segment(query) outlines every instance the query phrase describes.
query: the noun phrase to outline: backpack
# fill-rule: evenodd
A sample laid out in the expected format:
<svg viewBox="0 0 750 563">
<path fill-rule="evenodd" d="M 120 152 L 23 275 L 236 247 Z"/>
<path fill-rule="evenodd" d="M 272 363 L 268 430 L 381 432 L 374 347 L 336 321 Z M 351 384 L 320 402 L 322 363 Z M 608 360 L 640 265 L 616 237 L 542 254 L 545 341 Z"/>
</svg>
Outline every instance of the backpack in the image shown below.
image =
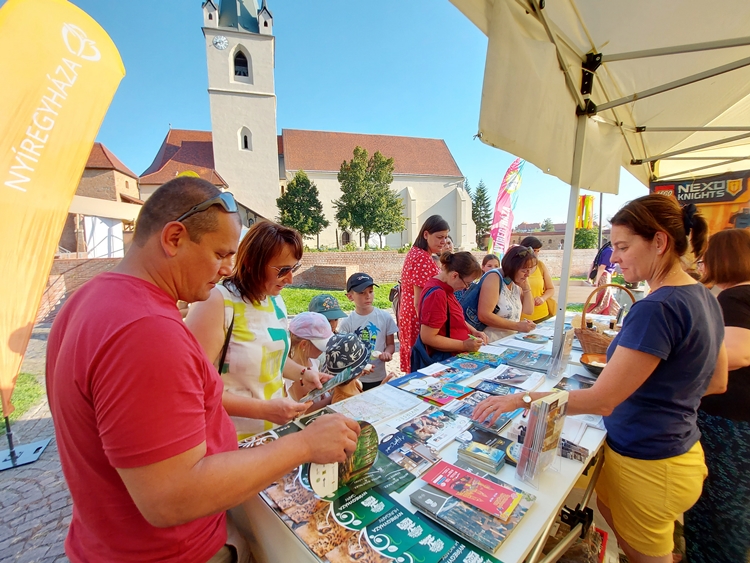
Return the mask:
<svg viewBox="0 0 750 563">
<path fill-rule="evenodd" d="M 394 314 L 396 318 L 396 323 L 398 324 L 399 317 L 400 295 L 400 280 L 390 290 L 388 299 L 392 303 L 392 307 Z"/>
<path fill-rule="evenodd" d="M 592 266 L 589 274 L 588 279 L 593 281 L 596 277 L 600 259 L 603 252 L 606 248 L 611 247 L 611 242 L 609 241 L 603 245 L 598 251 L 592 264 Z"/>
<path fill-rule="evenodd" d="M 455 353 L 446 351 L 436 350 L 429 351 L 419 335 L 411 350 L 410 359 L 411 373 L 435 363 L 444 361 L 449 359 L 455 355 Z M 434 286 L 426 291 L 421 297 L 420 302 L 420 310 L 421 312 L 424 300 L 430 293 L 441 288 Z M 446 334 L 450 339 L 450 308 L 448 304 L 447 309 L 446 330 Z"/>
<path fill-rule="evenodd" d="M 488 275 L 492 273 L 499 275 L 502 283 L 503 274 L 501 269 L 493 269 L 483 274 L 478 283 L 473 284 L 465 293 L 462 297 L 460 303 L 464 312 L 465 319 L 475 330 L 483 331 L 487 326 L 479 320 L 478 311 L 478 305 L 481 288 Z M 496 304 L 493 313 L 497 313 L 500 309 Z"/>
</svg>

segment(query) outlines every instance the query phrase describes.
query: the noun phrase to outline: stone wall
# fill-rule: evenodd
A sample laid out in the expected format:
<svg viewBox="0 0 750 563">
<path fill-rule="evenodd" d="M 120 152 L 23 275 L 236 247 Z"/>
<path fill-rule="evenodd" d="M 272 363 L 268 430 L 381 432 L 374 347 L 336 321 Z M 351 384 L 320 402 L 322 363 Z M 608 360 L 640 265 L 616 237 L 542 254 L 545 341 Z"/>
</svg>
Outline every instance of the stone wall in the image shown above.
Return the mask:
<svg viewBox="0 0 750 563">
<path fill-rule="evenodd" d="M 303 255 L 302 266 L 295 276 L 293 285 L 301 287 L 324 287 L 314 285 L 317 274 L 313 273 L 316 266 L 346 266 L 354 272 L 365 272 L 372 276 L 376 282 L 393 283 L 399 280 L 406 254 L 402 254 L 395 251 L 361 251 L 357 252 L 309 252 Z M 595 248 L 585 250 L 574 250 L 571 271 L 571 276 L 582 276 L 587 274 L 597 251 Z M 548 268 L 553 277 L 559 277 L 562 267 L 563 250 L 541 250 L 540 258 Z M 481 252 L 472 252 L 479 262 L 486 254 Z M 336 287 L 325 286 L 329 289 L 336 289 Z M 344 289 L 343 285 L 338 289 Z"/>
<path fill-rule="evenodd" d="M 70 294 L 99 273 L 107 272 L 114 268 L 119 262 L 120 258 L 77 259 L 55 259 L 51 271 L 50 278 L 57 276 L 63 276 L 66 293 Z"/>
</svg>

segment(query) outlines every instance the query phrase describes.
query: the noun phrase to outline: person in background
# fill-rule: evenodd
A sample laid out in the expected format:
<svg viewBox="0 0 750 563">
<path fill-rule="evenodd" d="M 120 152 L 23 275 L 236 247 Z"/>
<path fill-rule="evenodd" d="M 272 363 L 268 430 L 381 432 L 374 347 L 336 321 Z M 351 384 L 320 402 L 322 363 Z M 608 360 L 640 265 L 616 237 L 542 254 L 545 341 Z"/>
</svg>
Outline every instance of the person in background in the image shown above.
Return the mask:
<svg viewBox="0 0 750 563">
<path fill-rule="evenodd" d="M 327 318 L 331 326 L 331 330 L 336 333 L 340 319 L 346 318 L 347 314 L 341 309 L 338 300 L 330 294 L 322 293 L 315 296 L 310 302 L 307 311 L 319 313 Z"/>
<path fill-rule="evenodd" d="M 432 258 L 432 254 L 441 254 L 450 230 L 448 223 L 440 215 L 433 215 L 428 218 L 422 226 L 412 247 L 406 255 L 401 275 L 400 298 L 398 321 L 400 352 L 399 350 L 401 372 L 410 373 L 410 359 L 411 349 L 419 335 L 418 306 L 424 285 L 440 271 L 438 266 Z"/>
<path fill-rule="evenodd" d="M 493 254 L 488 254 L 483 257 L 482 263 L 482 269 L 485 273 L 493 269 L 499 269 L 501 266 L 500 261 L 497 255 Z"/>
<path fill-rule="evenodd" d="M 303 367 L 307 367 L 316 372 L 320 371 L 319 357 L 326 351 L 327 344 L 333 335 L 328 319 L 322 314 L 313 312 L 304 312 L 294 316 L 289 323 L 290 343 L 288 358 Z M 290 396 L 298 400 L 306 394 L 300 385 L 295 385 L 289 380 L 284 381 Z"/>
<path fill-rule="evenodd" d="M 549 318 L 557 312 L 549 309 L 548 300 L 554 296 L 555 291 L 552 279 L 546 266 L 542 261 L 538 259 L 539 253 L 543 245 L 541 241 L 537 238 L 532 236 L 527 236 L 521 241 L 520 246 L 532 248 L 537 258 L 537 267 L 531 274 L 528 279 L 529 286 L 531 290 L 531 294 L 534 300 L 534 311 L 530 314 L 522 314 L 521 318 L 538 323 Z"/>
<path fill-rule="evenodd" d="M 56 317 L 49 334 L 46 371 L 47 390 L 62 468 L 74 504 L 65 549 L 70 561 L 168 563 L 247 562 L 239 533 L 231 526 L 225 510 L 241 504 L 302 463 L 343 462 L 355 449 L 360 425 L 340 415 L 322 416 L 304 430 L 258 448 L 239 450 L 235 430 L 222 405 L 222 381 L 207 355 L 183 322 L 175 301 L 194 303 L 207 299 L 216 283 L 230 272 L 240 233 L 238 207 L 232 196 L 203 180 L 182 175 L 157 188 L 141 208 L 130 248 L 114 270 L 97 276 L 72 294 Z"/>
<path fill-rule="evenodd" d="M 390 361 L 395 350 L 395 335 L 398 331 L 397 325 L 390 314 L 374 306 L 374 287 L 378 287 L 367 273 L 354 273 L 347 281 L 347 298 L 355 304 L 355 311 L 342 321 L 340 327 L 342 333 L 355 333 L 368 346 L 371 353 L 375 353 L 370 360 L 374 367 L 373 371 L 360 377 L 364 392 L 378 385 L 386 378 L 386 362 Z"/>
<path fill-rule="evenodd" d="M 502 269 L 500 273 L 490 271 L 482 283 L 477 306 L 477 314 L 480 322 L 486 325 L 485 332 L 491 342 L 505 337 L 517 332 L 529 332 L 535 328 L 536 324 L 528 320 L 521 320 L 522 313 L 531 313 L 534 309 L 534 302 L 527 279 L 538 263 L 533 249 L 522 246 L 513 246 L 504 256 L 501 262 Z"/>
<path fill-rule="evenodd" d="M 445 241 L 445 245 L 443 250 L 451 253 L 455 251 L 454 245 L 452 237 L 448 234 Z"/>
<path fill-rule="evenodd" d="M 481 268 L 470 252 L 461 251 L 453 254 L 446 252 L 441 255 L 441 272 L 427 282 L 423 289 L 423 297 L 419 312 L 420 318 L 420 338 L 430 356 L 434 350 L 449 353 L 453 355 L 466 351 L 470 352 L 477 351 L 482 345 L 487 343 L 486 335 L 470 326 L 464 319 L 463 310 L 453 294 L 455 289 L 466 288 L 481 275 Z M 448 333 L 448 322 L 450 329 Z"/>
<path fill-rule="evenodd" d="M 607 285 L 612 283 L 612 275 L 615 269 L 615 265 L 611 260 L 613 252 L 612 244 L 609 241 L 602 246 L 597 255 L 596 264 L 596 272 L 592 283 L 596 287 Z M 590 304 L 586 313 L 616 316 L 620 310 L 620 306 L 615 297 L 615 292 L 613 287 L 608 287 L 597 293 L 594 303 Z"/>
<path fill-rule="evenodd" d="M 621 329 L 607 350 L 608 362 L 591 388 L 569 392 L 567 414 L 603 414 L 607 435 L 604 451 L 604 464 L 596 486 L 598 508 L 617 535 L 618 542 L 631 563 L 672 563 L 674 521 L 698 500 L 707 473 L 696 420 L 702 396 L 725 392 L 727 384 L 727 353 L 723 344 L 724 330 L 719 304 L 706 288 L 682 270 L 680 259 L 691 247 L 697 257 L 703 253 L 708 226 L 692 204 L 682 209 L 673 198 L 655 193 L 629 202 L 612 217 L 612 260 L 621 267 L 626 282 L 648 281 L 652 292 L 633 305 Z M 490 398 L 479 404 L 472 415 L 478 420 L 526 406 L 547 394 L 537 392 Z"/>
<path fill-rule="evenodd" d="M 730 229 L 715 233 L 711 238 L 703 258 L 703 281 L 719 288 L 718 300 L 723 313 L 729 372 L 727 393 L 703 397 L 698 414 L 698 426 L 701 432 L 701 443 L 705 452 L 708 474 L 700 499 L 685 515 L 684 535 L 689 563 L 703 563 L 744 562 L 750 560 L 750 230 Z"/>
<path fill-rule="evenodd" d="M 209 357 L 215 362 L 219 360 L 228 334 L 228 344 L 223 365 L 217 366 L 224 382 L 223 404 L 233 420 L 240 439 L 292 420 L 308 408 L 285 397 L 284 378 L 309 390 L 321 387 L 321 377 L 318 372 L 287 358 L 290 344 L 286 306 L 280 294 L 283 287 L 293 282 L 293 273 L 299 269 L 303 251 L 302 237 L 294 230 L 266 220 L 256 222 L 241 240 L 232 272 L 223 282 L 215 287 L 206 301 L 192 305 L 185 321 Z"/>
</svg>

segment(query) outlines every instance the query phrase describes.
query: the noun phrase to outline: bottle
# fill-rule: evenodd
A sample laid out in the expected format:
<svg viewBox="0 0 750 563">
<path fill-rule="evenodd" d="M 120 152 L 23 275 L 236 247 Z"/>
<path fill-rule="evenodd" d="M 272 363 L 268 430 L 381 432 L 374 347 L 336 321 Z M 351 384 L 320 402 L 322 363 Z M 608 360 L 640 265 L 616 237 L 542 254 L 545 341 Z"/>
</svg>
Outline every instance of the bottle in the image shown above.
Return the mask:
<svg viewBox="0 0 750 563">
<path fill-rule="evenodd" d="M 609 326 L 609 330 L 615 330 L 616 322 L 616 317 L 615 319 L 614 317 L 610 319 Z"/>
</svg>

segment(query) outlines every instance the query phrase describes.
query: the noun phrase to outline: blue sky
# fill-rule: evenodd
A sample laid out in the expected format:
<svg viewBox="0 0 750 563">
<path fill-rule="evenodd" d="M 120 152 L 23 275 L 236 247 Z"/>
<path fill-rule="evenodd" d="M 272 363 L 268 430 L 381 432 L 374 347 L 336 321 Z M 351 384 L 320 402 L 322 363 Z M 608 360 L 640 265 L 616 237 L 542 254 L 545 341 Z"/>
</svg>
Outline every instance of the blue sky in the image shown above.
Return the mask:
<svg viewBox="0 0 750 563">
<path fill-rule="evenodd" d="M 285 0 L 267 0 L 274 17 L 276 45 L 277 128 L 306 129 L 439 138 L 444 139 L 462 171 L 473 187 L 483 178 L 494 199 L 503 176 L 514 157 L 473 139 L 477 128 L 487 40 L 448 0 L 383 0 L 376 2 Z M 112 0 L 72 0 L 106 29 L 120 50 L 127 71 L 97 138 L 135 172 L 141 174 L 153 159 L 169 127 L 210 130 L 201 0 L 162 0 L 147 2 Z M 515 213 L 516 223 L 540 221 L 549 216 L 556 222 L 565 221 L 569 186 L 527 164 Z M 647 193 L 646 188 L 623 171 L 620 196 L 604 196 L 604 218 L 609 217 L 626 201 Z"/>
</svg>

